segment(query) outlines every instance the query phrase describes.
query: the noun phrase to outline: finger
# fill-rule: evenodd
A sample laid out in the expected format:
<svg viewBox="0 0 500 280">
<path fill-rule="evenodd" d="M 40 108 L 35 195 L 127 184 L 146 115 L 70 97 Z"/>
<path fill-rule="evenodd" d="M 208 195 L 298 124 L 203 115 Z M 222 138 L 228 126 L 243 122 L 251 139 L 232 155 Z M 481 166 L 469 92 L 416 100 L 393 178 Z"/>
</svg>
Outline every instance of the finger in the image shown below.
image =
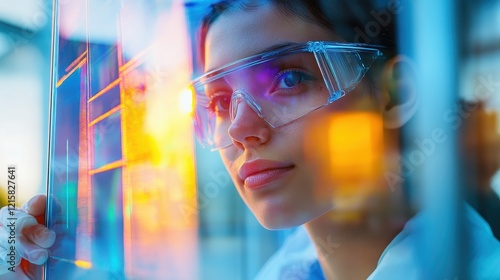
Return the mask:
<svg viewBox="0 0 500 280">
<path fill-rule="evenodd" d="M 46 204 L 46 196 L 43 194 L 38 194 L 30 199 L 30 200 L 23 204 L 21 208 L 27 212 L 28 213 L 34 216 L 41 216 L 45 214 Z"/>
<path fill-rule="evenodd" d="M 38 225 L 38 223 L 34 217 L 26 213 L 19 210 L 15 213 L 16 220 L 8 220 L 11 222 L 7 225 L 10 227 L 11 226 L 15 228 L 15 230 L 16 234 L 20 234 L 23 230 L 33 226 Z"/>
<path fill-rule="evenodd" d="M 20 235 L 18 238 L 19 244 L 16 248 L 22 258 L 23 258 L 34 264 L 40 265 L 44 263 L 47 259 L 49 255 L 49 251 L 36 245 L 24 236 Z"/>
<path fill-rule="evenodd" d="M 0 222 L 5 229 L 9 230 L 14 230 L 17 235 L 23 228 L 32 226 L 38 224 L 35 218 L 21 210 L 15 209 L 17 210 L 10 210 L 4 207 L 0 211 Z"/>
<path fill-rule="evenodd" d="M 48 248 L 54 244 L 56 236 L 55 232 L 42 225 L 38 224 L 25 229 L 20 233 L 23 235 L 29 240 L 35 244 L 43 248 Z"/>
</svg>

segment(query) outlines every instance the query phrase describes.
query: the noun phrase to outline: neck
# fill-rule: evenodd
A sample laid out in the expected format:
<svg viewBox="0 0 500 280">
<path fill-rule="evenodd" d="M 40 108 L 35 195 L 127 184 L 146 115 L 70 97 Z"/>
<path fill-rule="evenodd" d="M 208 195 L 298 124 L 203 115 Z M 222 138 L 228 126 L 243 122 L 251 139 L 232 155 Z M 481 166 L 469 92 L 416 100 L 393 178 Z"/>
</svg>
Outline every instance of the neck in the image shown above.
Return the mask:
<svg viewBox="0 0 500 280">
<path fill-rule="evenodd" d="M 376 217 L 372 213 L 352 212 L 345 212 L 331 211 L 304 225 L 315 245 L 318 255 L 320 264 L 326 279 L 330 280 L 343 279 L 366 279 L 374 270 L 383 251 L 401 229 L 403 223 L 396 223 L 388 217 Z"/>
</svg>

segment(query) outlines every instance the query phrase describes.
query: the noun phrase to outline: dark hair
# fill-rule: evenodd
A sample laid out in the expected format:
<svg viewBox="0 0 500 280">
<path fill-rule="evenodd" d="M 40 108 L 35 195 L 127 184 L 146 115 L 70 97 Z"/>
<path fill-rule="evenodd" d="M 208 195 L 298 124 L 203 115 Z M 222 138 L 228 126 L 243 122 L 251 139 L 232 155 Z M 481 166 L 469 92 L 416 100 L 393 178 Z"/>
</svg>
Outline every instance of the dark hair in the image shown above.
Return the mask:
<svg viewBox="0 0 500 280">
<path fill-rule="evenodd" d="M 313 23 L 330 30 L 341 37 L 348 42 L 369 43 L 385 46 L 390 52 L 395 51 L 396 47 L 395 29 L 394 26 L 395 18 L 384 8 L 389 6 L 387 3 L 394 0 L 383 0 L 381 1 L 369 0 L 258 0 L 224 0 L 211 5 L 210 10 L 203 20 L 200 30 L 199 47 L 201 62 L 205 62 L 204 54 L 205 50 L 206 37 L 210 27 L 221 15 L 237 9 L 248 11 L 252 10 L 264 4 L 270 4 L 278 11 L 288 15 L 294 15 L 299 17 L 306 21 Z M 385 18 L 385 22 L 380 23 L 380 14 L 382 10 L 388 15 L 389 19 Z M 366 30 L 377 23 L 375 32 L 369 30 L 368 36 Z M 379 5 L 384 3 L 387 5 L 383 8 Z"/>
</svg>

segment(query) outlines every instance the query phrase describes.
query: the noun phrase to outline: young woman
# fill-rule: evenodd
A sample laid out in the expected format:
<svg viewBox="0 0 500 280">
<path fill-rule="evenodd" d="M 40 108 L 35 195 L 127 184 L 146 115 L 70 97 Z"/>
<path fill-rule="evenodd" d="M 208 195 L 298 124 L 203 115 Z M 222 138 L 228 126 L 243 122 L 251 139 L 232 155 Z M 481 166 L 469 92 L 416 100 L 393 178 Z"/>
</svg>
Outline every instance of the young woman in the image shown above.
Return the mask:
<svg viewBox="0 0 500 280">
<path fill-rule="evenodd" d="M 368 207 L 382 209 L 378 203 L 390 196 L 390 187 L 375 184 L 358 181 L 359 185 L 352 184 L 353 180 L 342 180 L 342 176 L 329 176 L 328 168 L 320 165 L 326 156 L 334 158 L 341 155 L 328 154 L 327 131 L 335 124 L 347 124 L 351 129 L 331 132 L 345 134 L 344 137 L 358 137 L 354 131 L 368 125 L 376 134 L 382 122 L 371 122 L 363 118 L 357 118 L 362 123 L 345 123 L 356 119 L 348 116 L 370 116 L 375 120 L 390 116 L 393 124 L 400 117 L 390 113 L 389 109 L 396 110 L 398 106 L 388 93 L 381 91 L 384 62 L 389 73 L 399 57 L 386 57 L 392 54 L 394 41 L 388 47 L 353 43 L 357 28 L 340 21 L 338 25 L 325 14 L 319 1 L 228 1 L 217 4 L 202 26 L 201 47 L 206 74 L 194 82 L 197 103 L 195 123 L 199 139 L 208 146 L 218 151 L 240 195 L 262 225 L 269 229 L 282 229 L 304 224 L 317 249 L 322 270 L 327 279 L 366 279 L 374 269 L 383 250 L 401 227 L 386 215 L 371 215 Z M 348 10 L 353 4 L 338 2 L 334 5 L 329 8 Z M 380 37 L 391 43 L 389 28 Z M 375 139 L 353 140 L 370 146 Z M 341 244 L 336 248 L 325 248 L 325 242 Z M 376 232 L 369 224 L 375 220 Z M 363 153 L 352 157 L 370 157 Z M 368 12 L 370 7 L 361 7 Z M 344 219 L 349 215 L 355 218 Z"/>
</svg>

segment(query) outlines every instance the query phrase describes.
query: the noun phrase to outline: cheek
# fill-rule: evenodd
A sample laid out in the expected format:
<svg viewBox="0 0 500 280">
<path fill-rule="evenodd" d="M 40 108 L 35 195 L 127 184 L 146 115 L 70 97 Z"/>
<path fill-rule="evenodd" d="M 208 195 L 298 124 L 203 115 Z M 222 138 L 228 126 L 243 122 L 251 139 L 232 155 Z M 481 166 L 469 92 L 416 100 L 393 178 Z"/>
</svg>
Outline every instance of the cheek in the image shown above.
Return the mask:
<svg viewBox="0 0 500 280">
<path fill-rule="evenodd" d="M 327 146 L 327 140 L 328 126 L 322 123 L 328 114 L 325 110 L 317 110 L 289 125 L 278 135 L 282 138 L 276 140 L 281 143 L 280 145 L 288 154 L 290 158 L 297 166 L 301 172 L 298 175 L 297 179 L 301 184 L 301 188 L 308 188 L 304 191 L 312 194 L 316 197 L 320 197 L 324 196 L 331 191 L 331 184 L 325 188 L 324 184 L 319 184 L 318 176 L 327 172 L 322 172 L 318 173 L 318 170 L 324 170 L 325 166 L 329 166 L 328 162 L 329 158 Z"/>
<path fill-rule="evenodd" d="M 235 184 L 237 183 L 238 176 L 238 172 L 237 167 L 238 166 L 237 161 L 241 153 L 236 147 L 232 146 L 219 150 L 222 161 L 226 169 L 230 175 L 232 179 Z"/>
</svg>

